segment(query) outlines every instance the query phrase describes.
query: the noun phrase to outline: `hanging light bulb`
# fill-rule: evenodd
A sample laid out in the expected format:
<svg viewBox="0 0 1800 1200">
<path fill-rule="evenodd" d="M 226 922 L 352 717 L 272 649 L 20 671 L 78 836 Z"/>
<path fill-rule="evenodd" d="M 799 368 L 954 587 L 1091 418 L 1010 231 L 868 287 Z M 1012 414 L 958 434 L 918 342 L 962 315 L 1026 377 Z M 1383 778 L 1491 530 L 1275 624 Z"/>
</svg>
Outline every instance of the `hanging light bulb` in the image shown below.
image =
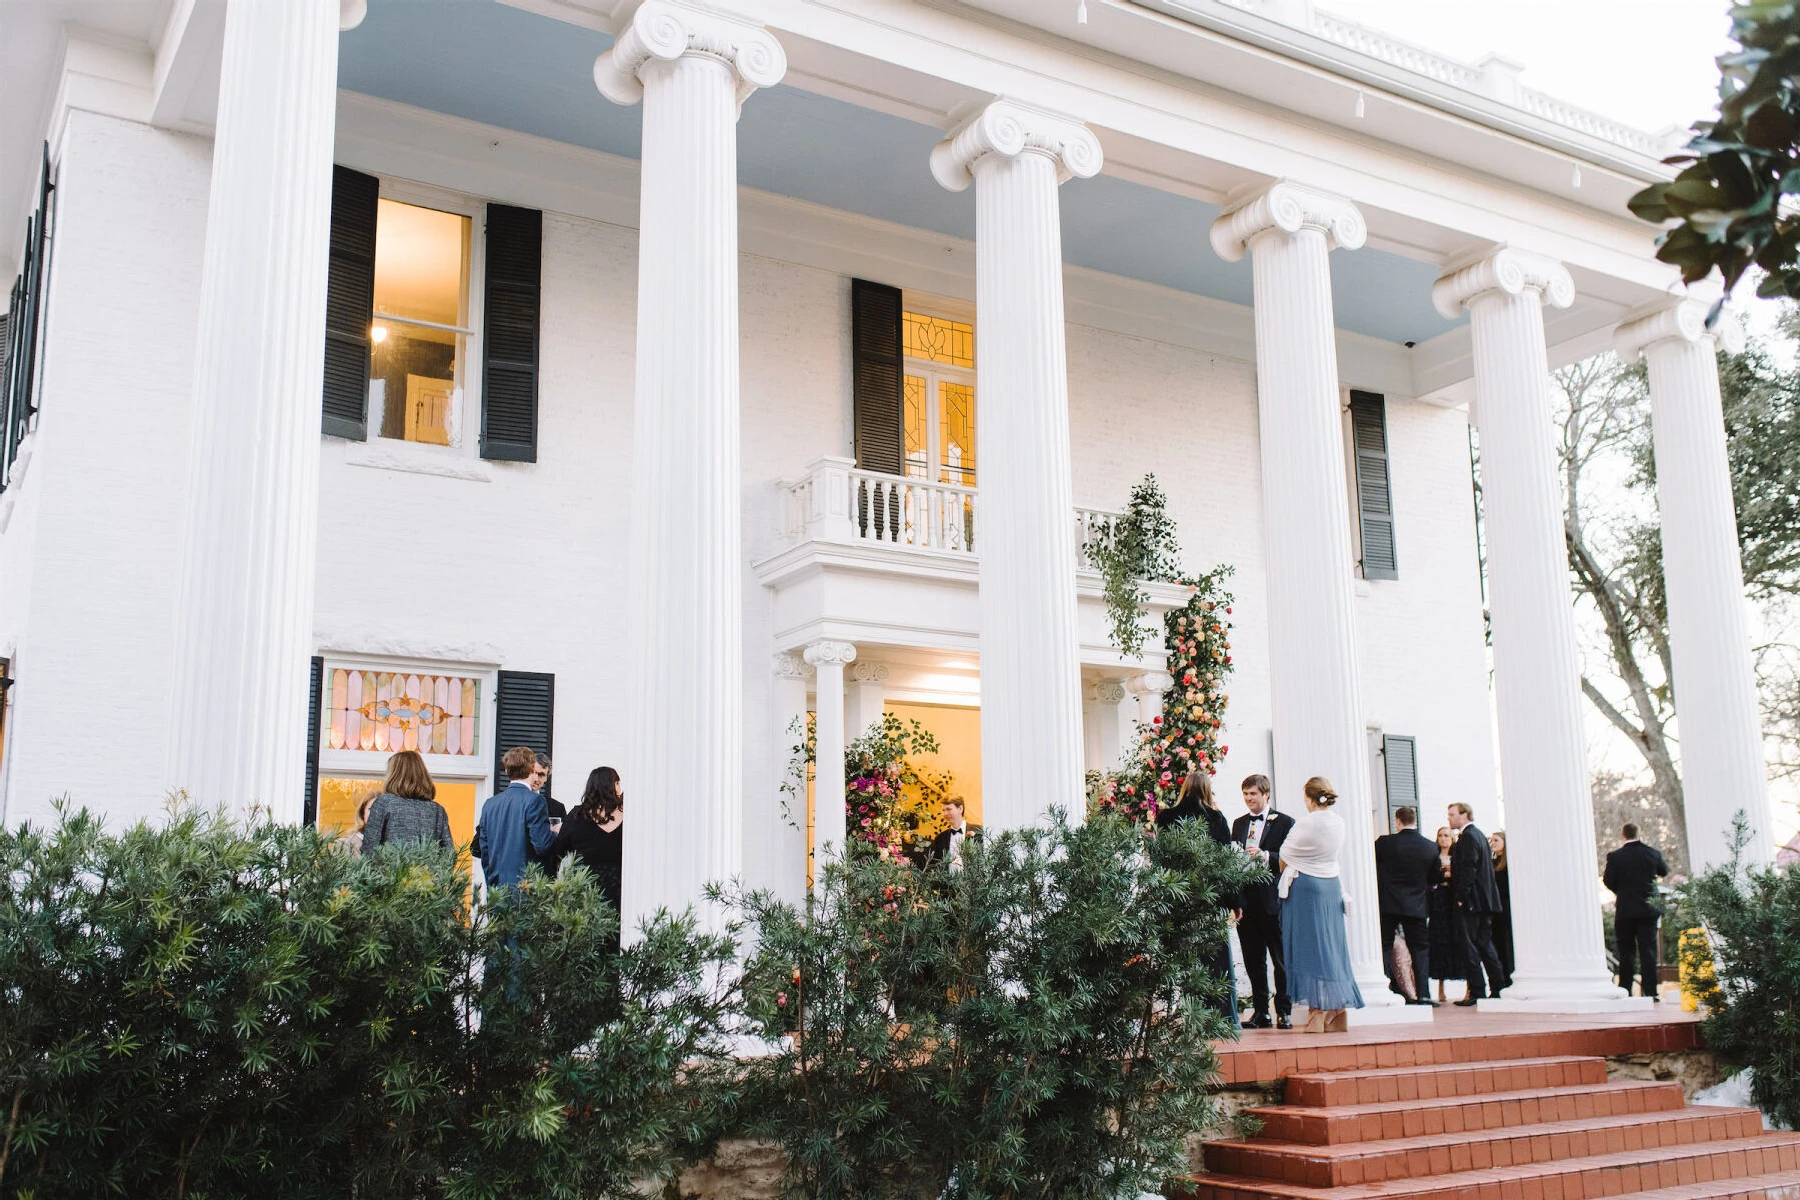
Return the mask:
<svg viewBox="0 0 1800 1200">
<path fill-rule="evenodd" d="M 1578 189 L 1582 186 L 1581 181 L 1581 173 L 1578 165 L 1575 165 L 1572 174 L 1571 187 Z"/>
<path fill-rule="evenodd" d="M 1086 0 L 1081 0 L 1078 5 L 1077 18 L 1078 24 L 1083 25 L 1088 24 L 1088 12 Z"/>
<path fill-rule="evenodd" d="M 1356 97 L 1355 112 L 1355 116 L 1359 119 L 1364 118 L 1366 109 L 1365 100 L 1365 94 L 1359 90 Z"/>
</svg>

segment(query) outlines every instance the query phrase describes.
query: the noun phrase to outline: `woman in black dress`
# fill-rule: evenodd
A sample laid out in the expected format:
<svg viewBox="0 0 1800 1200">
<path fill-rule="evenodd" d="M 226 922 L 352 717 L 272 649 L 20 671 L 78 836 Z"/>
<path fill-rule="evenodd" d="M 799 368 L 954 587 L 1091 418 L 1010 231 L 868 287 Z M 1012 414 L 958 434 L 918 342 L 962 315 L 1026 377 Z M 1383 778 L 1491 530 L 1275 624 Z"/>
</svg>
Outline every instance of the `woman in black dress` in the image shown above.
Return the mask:
<svg viewBox="0 0 1800 1200">
<path fill-rule="evenodd" d="M 1432 887 L 1429 896 L 1429 915 L 1428 934 L 1431 972 L 1437 983 L 1437 998 L 1440 1003 L 1446 1002 L 1444 983 L 1448 980 L 1465 980 L 1460 940 L 1452 926 L 1453 906 L 1451 902 L 1450 851 L 1456 835 L 1446 827 L 1439 829 L 1436 838 L 1442 872 L 1440 882 Z M 1417 985 L 1423 990 L 1426 981 L 1420 980 Z"/>
<path fill-rule="evenodd" d="M 1175 804 L 1156 813 L 1156 825 L 1160 830 L 1186 819 L 1203 819 L 1208 835 L 1220 845 L 1235 846 L 1229 823 L 1218 808 L 1214 799 L 1210 775 L 1195 766 L 1187 775 Z M 1226 982 L 1227 992 L 1215 1006 L 1228 1019 L 1233 1030 L 1241 1030 L 1229 932 L 1209 967 Z M 1221 898 L 1224 907 L 1235 917 L 1241 914 L 1242 900 L 1234 893 Z"/>
<path fill-rule="evenodd" d="M 1510 892 L 1506 850 L 1506 835 L 1502 829 L 1488 835 L 1493 858 L 1495 881 L 1500 900 L 1500 910 L 1492 916 L 1492 941 L 1504 972 L 1505 986 L 1510 986 L 1515 963 L 1510 901 Z"/>
<path fill-rule="evenodd" d="M 599 767 L 590 772 L 580 804 L 566 818 L 548 854 L 552 864 L 559 866 L 568 854 L 594 875 L 602 892 L 617 913 L 620 909 L 622 876 L 622 788 L 618 772 L 611 767 Z M 617 951 L 619 935 L 615 930 L 612 947 Z"/>
</svg>

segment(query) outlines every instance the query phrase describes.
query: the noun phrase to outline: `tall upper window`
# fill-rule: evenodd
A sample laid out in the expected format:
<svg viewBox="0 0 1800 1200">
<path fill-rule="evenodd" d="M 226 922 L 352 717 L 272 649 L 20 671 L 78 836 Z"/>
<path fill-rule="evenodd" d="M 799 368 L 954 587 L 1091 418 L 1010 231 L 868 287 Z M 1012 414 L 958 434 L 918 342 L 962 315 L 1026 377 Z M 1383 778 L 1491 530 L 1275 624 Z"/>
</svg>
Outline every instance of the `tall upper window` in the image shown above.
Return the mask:
<svg viewBox="0 0 1800 1200">
<path fill-rule="evenodd" d="M 378 416 L 380 437 L 450 446 L 459 443 L 458 419 L 464 390 L 465 350 L 468 335 L 471 220 L 468 216 L 383 198 L 378 206 L 370 380 L 371 417 Z"/>
<path fill-rule="evenodd" d="M 902 337 L 905 366 L 903 385 L 903 420 L 907 474 L 912 477 L 972 487 L 976 485 L 974 330 L 971 324 L 907 310 L 902 316 Z"/>
</svg>

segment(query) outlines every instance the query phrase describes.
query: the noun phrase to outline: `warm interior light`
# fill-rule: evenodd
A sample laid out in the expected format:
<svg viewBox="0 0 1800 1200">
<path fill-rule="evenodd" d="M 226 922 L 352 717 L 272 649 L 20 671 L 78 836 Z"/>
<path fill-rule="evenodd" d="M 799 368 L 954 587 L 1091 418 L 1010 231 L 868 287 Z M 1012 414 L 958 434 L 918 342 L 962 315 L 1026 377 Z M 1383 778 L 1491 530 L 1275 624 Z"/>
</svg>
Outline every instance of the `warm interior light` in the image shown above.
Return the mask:
<svg viewBox="0 0 1800 1200">
<path fill-rule="evenodd" d="M 387 328 L 378 324 L 372 325 L 370 334 L 371 340 L 374 344 L 379 344 L 385 341 L 388 335 Z"/>
</svg>

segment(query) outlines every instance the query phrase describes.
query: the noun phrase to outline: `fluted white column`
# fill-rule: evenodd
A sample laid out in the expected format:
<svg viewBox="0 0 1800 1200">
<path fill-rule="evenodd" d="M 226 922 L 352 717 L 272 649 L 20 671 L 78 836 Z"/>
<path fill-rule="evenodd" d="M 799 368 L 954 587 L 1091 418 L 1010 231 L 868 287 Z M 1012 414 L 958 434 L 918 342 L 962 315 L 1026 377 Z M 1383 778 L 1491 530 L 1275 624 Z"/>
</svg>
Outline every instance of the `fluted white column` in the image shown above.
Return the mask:
<svg viewBox="0 0 1800 1200">
<path fill-rule="evenodd" d="M 298 821 L 302 814 L 317 549 L 318 466 L 339 31 L 363 14 L 353 0 L 292 0 L 288 3 L 234 3 L 227 7 L 203 264 L 167 779 L 204 804 L 259 805 L 281 821 Z"/>
<path fill-rule="evenodd" d="M 646 0 L 594 68 L 596 85 L 610 100 L 643 104 L 628 627 L 633 631 L 627 690 L 631 697 L 626 784 L 634 797 L 632 836 L 625 843 L 622 915 L 628 929 L 661 907 L 677 911 L 700 901 L 705 885 L 737 876 L 742 858 L 743 734 L 736 117 L 741 103 L 754 89 L 775 84 L 786 70 L 783 50 L 765 30 L 683 4 Z"/>
<path fill-rule="evenodd" d="M 1633 1006 L 1609 977 L 1604 954 L 1579 670 L 1552 420 L 1542 306 L 1568 307 L 1575 293 L 1568 271 L 1555 261 L 1507 248 L 1442 277 L 1433 288 L 1434 304 L 1448 318 L 1468 307 L 1472 332 L 1476 420 L 1479 436 L 1501 771 L 1506 810 L 1516 964 L 1513 987 L 1484 1006 L 1513 1010 L 1582 1011 Z M 1492 831 L 1496 815 L 1476 812 L 1476 825 Z"/>
<path fill-rule="evenodd" d="M 796 746 L 804 743 L 807 708 L 807 678 L 811 670 L 800 655 L 778 652 L 771 659 L 771 743 L 779 790 L 772 808 L 781 818 L 768 841 L 776 853 L 774 893 L 782 899 L 795 904 L 804 899 L 806 875 L 806 778 L 804 761 L 800 762 L 798 778 L 793 773 Z"/>
<path fill-rule="evenodd" d="M 1002 99 L 991 104 L 931 153 L 932 174 L 948 189 L 961 190 L 974 183 L 977 194 L 977 387 L 982 409 L 977 435 L 981 493 L 979 591 L 983 813 L 985 826 L 999 830 L 1036 823 L 1055 805 L 1077 820 L 1085 811 L 1079 636 L 1076 618 L 1075 555 L 1058 185 L 1067 179 L 1097 174 L 1103 160 L 1099 143 L 1085 125 Z"/>
<path fill-rule="evenodd" d="M 1429 1008 L 1406 1009 L 1388 989 L 1380 952 L 1372 844 L 1374 834 L 1353 614 L 1354 573 L 1329 263 L 1332 248 L 1358 249 L 1367 238 L 1363 217 L 1350 201 L 1282 180 L 1220 216 L 1210 231 L 1213 247 L 1227 261 L 1252 256 L 1261 456 L 1268 566 L 1270 665 L 1276 770 L 1288 811 L 1303 812 L 1302 784 L 1315 774 L 1329 778 L 1341 796 L 1335 808 L 1348 829 L 1340 879 L 1351 910 L 1347 922 L 1352 967 L 1367 1007 L 1357 1020 L 1406 1020 L 1429 1015 Z"/>
<path fill-rule="evenodd" d="M 890 669 L 883 663 L 859 660 L 850 668 L 846 702 L 846 739 L 852 741 L 868 733 L 871 726 L 883 720 L 886 686 Z"/>
<path fill-rule="evenodd" d="M 847 744 L 844 681 L 845 667 L 857 657 L 854 644 L 823 640 L 806 647 L 803 659 L 815 668 L 815 765 L 813 791 L 813 829 L 814 879 L 816 884 L 827 860 L 840 858 L 845 850 L 847 835 L 845 752 Z"/>
<path fill-rule="evenodd" d="M 1705 325 L 1706 304 L 1685 300 L 1618 327 L 1617 350 L 1628 364 L 1642 354 L 1648 366 L 1664 572 L 1690 860 L 1696 870 L 1729 862 L 1733 815 L 1744 812 L 1753 830 L 1753 840 L 1744 850 L 1748 861 L 1767 864 L 1774 852 L 1763 745 L 1716 360 L 1717 340 Z"/>
</svg>

